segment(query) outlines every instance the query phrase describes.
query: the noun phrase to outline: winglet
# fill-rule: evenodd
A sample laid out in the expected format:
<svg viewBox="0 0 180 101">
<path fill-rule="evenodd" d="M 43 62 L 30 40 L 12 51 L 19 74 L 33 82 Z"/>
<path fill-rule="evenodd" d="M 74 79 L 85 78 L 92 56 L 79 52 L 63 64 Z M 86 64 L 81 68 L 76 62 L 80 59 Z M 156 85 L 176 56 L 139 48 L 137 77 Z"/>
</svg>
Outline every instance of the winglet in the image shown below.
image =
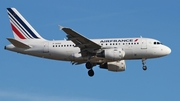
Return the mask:
<svg viewBox="0 0 180 101">
<path fill-rule="evenodd" d="M 58 25 L 60 30 L 62 30 L 64 27 L 60 25 Z"/>
</svg>

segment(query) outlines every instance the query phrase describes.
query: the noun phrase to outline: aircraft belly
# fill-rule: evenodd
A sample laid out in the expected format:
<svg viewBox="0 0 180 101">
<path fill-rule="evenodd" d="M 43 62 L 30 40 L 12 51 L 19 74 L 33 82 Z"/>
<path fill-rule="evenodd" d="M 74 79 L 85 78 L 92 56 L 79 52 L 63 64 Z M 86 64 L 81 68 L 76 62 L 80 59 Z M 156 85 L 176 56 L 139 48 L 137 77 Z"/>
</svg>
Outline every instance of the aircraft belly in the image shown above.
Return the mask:
<svg viewBox="0 0 180 101">
<path fill-rule="evenodd" d="M 125 59 L 140 59 L 145 58 L 149 56 L 149 55 L 148 53 L 147 55 L 148 51 L 147 49 L 143 49 L 143 50 L 140 48 L 134 48 L 133 50 L 131 49 L 125 49 Z"/>
<path fill-rule="evenodd" d="M 76 49 L 64 48 L 60 48 L 58 49 L 51 49 L 50 52 L 52 58 L 58 60 L 72 61 L 74 60 L 73 55 L 74 54 L 79 52 L 80 51 Z"/>
<path fill-rule="evenodd" d="M 133 50 L 129 48 L 127 49 L 125 49 L 125 57 L 123 58 L 132 58 L 133 56 Z"/>
</svg>

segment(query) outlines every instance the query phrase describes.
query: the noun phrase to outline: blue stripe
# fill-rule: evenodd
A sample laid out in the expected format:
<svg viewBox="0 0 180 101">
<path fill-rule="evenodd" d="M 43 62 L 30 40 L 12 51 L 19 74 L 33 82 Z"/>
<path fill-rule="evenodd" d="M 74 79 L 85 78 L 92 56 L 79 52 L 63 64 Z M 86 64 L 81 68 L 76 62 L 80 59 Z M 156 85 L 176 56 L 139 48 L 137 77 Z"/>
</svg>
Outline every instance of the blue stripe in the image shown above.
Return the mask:
<svg viewBox="0 0 180 101">
<path fill-rule="evenodd" d="M 21 26 L 20 24 L 19 26 L 19 24 L 8 12 L 8 14 L 10 17 L 11 18 L 14 20 L 9 19 L 14 23 L 18 25 L 18 26 L 17 26 L 19 30 L 22 30 L 26 33 L 24 34 L 22 31 L 23 35 L 26 35 L 24 36 L 28 35 L 32 40 L 32 38 Z M 20 27 L 20 28 L 19 29 L 19 27 Z"/>
<path fill-rule="evenodd" d="M 7 8 L 7 9 L 11 14 L 12 16 L 13 14 L 14 18 L 16 18 L 21 25 L 35 38 L 38 38 L 27 25 L 22 21 L 19 17 L 11 8 Z"/>
</svg>

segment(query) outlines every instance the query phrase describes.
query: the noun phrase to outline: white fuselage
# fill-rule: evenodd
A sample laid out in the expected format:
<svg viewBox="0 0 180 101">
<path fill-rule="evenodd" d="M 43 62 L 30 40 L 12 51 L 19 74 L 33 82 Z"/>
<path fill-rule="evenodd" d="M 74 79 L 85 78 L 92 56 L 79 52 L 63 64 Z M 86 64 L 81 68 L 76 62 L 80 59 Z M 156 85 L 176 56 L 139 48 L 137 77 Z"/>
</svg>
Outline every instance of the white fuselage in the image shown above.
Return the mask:
<svg viewBox="0 0 180 101">
<path fill-rule="evenodd" d="M 167 55 L 171 52 L 171 49 L 168 47 L 164 45 L 163 45 L 157 40 L 149 38 L 113 38 L 111 39 L 90 39 L 94 42 L 102 46 L 102 49 L 111 48 L 116 47 L 121 48 L 124 50 L 125 54 L 124 58 L 122 60 L 138 59 L 142 59 L 155 58 Z M 64 40 L 52 41 L 40 40 L 36 40 L 30 41 L 23 41 L 23 43 L 26 43 L 32 47 L 29 49 L 25 49 L 14 47 L 12 44 L 10 45 L 5 46 L 5 49 L 13 51 L 20 53 L 31 55 L 35 56 L 40 57 L 57 60 L 67 61 L 78 62 L 85 62 L 90 58 L 88 57 L 82 57 L 80 52 L 80 48 L 75 46 L 75 45 L 72 41 Z M 91 57 L 91 61 L 99 63 L 98 62 L 104 61 L 108 62 L 109 61 L 104 58 L 105 59 L 101 59 L 98 57 Z"/>
<path fill-rule="evenodd" d="M 89 39 L 75 31 L 70 28 L 59 26 L 61 30 L 65 32 L 66 34 L 67 40 L 57 40 L 49 41 L 40 36 L 36 30 L 30 25 L 22 15 L 18 12 L 16 8 L 7 8 L 7 12 L 10 20 L 10 23 L 14 37 L 15 38 L 7 38 L 8 41 L 13 44 L 5 46 L 5 49 L 16 52 L 49 59 L 67 61 L 71 61 L 73 65 L 74 64 L 80 64 L 85 63 L 85 65 L 88 70 L 88 75 L 92 77 L 94 74 L 93 67 L 97 65 L 99 65 L 100 68 L 115 72 L 120 71 L 125 71 L 126 67 L 126 65 L 125 60 L 138 59 L 142 59 L 143 69 L 144 70 L 148 69 L 147 68 L 145 60 L 151 58 L 155 58 L 165 56 L 171 53 L 171 49 L 167 46 L 163 45 L 157 40 L 149 38 L 119 38 L 97 39 Z"/>
</svg>

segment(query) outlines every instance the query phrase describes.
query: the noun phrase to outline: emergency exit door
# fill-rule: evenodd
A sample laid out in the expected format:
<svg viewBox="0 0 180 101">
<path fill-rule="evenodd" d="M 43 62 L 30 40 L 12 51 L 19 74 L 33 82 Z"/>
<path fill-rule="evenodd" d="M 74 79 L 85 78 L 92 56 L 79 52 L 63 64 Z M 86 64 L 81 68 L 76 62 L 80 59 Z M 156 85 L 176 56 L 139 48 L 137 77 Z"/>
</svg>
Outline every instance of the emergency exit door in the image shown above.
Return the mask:
<svg viewBox="0 0 180 101">
<path fill-rule="evenodd" d="M 141 49 L 147 49 L 147 39 L 143 39 L 142 37 L 141 42 Z"/>
</svg>

